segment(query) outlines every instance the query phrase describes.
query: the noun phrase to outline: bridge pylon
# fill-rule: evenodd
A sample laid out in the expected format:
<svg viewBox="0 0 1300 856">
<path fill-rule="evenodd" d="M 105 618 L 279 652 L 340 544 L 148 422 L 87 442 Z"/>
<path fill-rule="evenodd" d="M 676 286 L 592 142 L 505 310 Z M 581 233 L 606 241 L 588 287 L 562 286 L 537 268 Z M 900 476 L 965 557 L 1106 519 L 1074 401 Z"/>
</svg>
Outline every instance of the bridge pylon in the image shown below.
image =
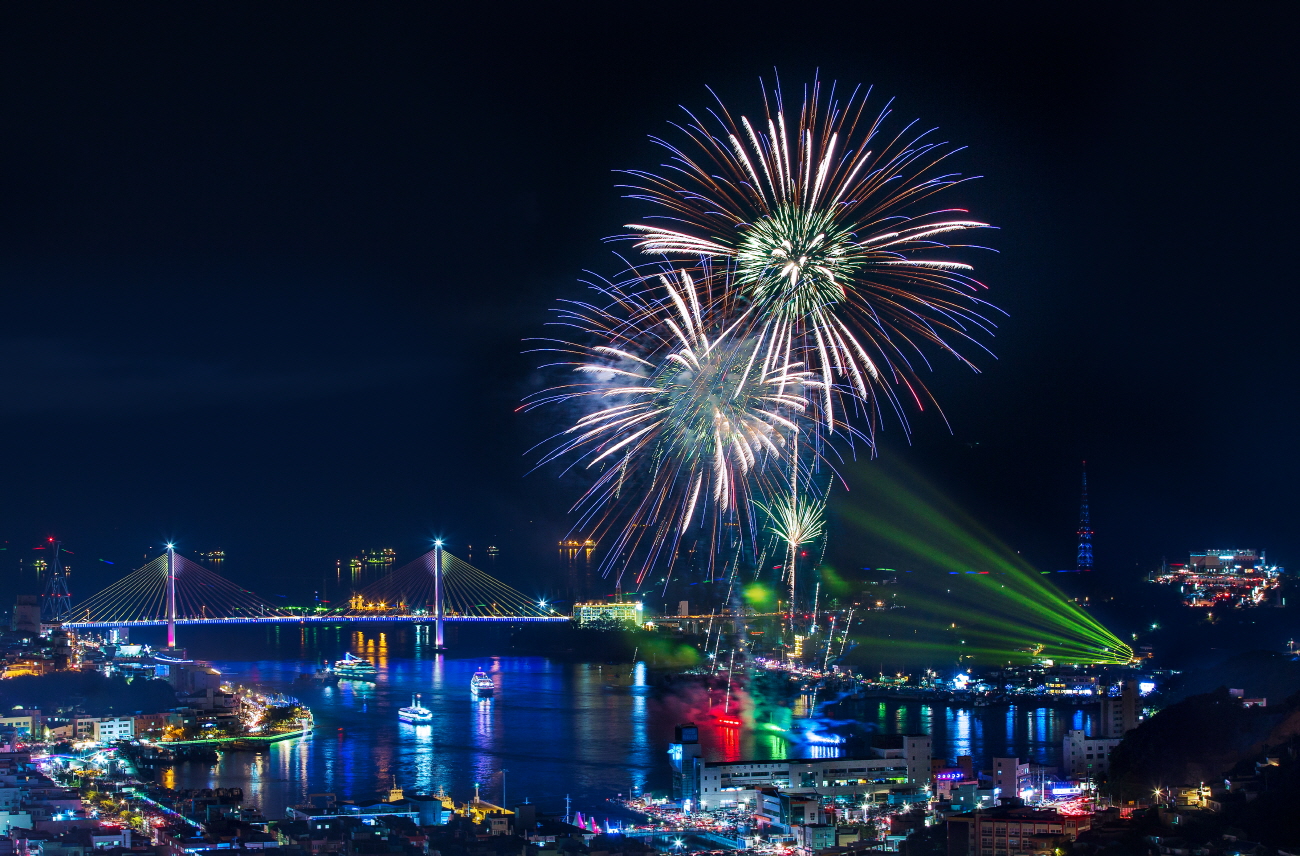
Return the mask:
<svg viewBox="0 0 1300 856">
<path fill-rule="evenodd" d="M 347 605 L 333 614 L 353 620 L 376 620 L 383 616 L 393 619 L 404 619 L 433 626 L 434 645 L 437 650 L 446 650 L 445 626 L 449 623 L 507 621 L 553 621 L 565 619 L 541 601 L 535 600 L 467 563 L 446 550 L 440 541 L 435 541 L 434 548 L 388 575 L 354 592 Z"/>
<path fill-rule="evenodd" d="M 271 620 L 292 620 L 294 616 L 216 573 L 184 557 L 169 543 L 165 552 L 141 567 L 120 578 L 101 591 L 82 601 L 72 610 L 67 624 L 80 627 L 162 626 L 166 628 L 168 648 L 176 648 L 176 626 L 206 623 L 238 623 Z"/>
<path fill-rule="evenodd" d="M 444 633 L 445 606 L 443 594 L 443 552 L 440 540 L 435 543 L 433 562 L 434 586 L 435 628 L 435 649 L 440 651 L 446 649 Z"/>
<path fill-rule="evenodd" d="M 168 542 L 167 547 L 167 648 L 174 650 L 176 646 L 176 566 L 174 544 Z"/>
</svg>

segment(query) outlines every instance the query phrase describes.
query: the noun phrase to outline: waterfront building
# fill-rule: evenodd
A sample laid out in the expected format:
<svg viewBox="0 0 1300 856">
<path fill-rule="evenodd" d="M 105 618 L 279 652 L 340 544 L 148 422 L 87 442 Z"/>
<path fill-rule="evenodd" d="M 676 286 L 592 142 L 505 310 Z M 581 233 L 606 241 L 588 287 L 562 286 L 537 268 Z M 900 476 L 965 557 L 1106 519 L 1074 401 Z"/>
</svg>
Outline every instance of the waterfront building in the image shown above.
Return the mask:
<svg viewBox="0 0 1300 856">
<path fill-rule="evenodd" d="M 572 618 L 580 626 L 632 623 L 642 624 L 643 604 L 639 602 L 586 602 L 575 604 Z"/>
<path fill-rule="evenodd" d="M 1044 683 L 1048 695 L 1091 695 L 1097 692 L 1097 676 L 1093 675 L 1061 674 L 1047 676 Z"/>
<path fill-rule="evenodd" d="M 844 796 L 858 798 L 865 796 L 879 802 L 887 801 L 891 792 L 926 789 L 929 785 L 931 758 L 931 738 L 927 736 L 900 736 L 900 746 L 880 749 L 877 756 L 853 758 L 846 757 L 757 761 L 705 762 L 699 768 L 699 807 L 711 809 L 742 804 L 758 804 L 760 791 L 773 788 L 787 794 L 819 794 L 825 797 Z"/>
</svg>

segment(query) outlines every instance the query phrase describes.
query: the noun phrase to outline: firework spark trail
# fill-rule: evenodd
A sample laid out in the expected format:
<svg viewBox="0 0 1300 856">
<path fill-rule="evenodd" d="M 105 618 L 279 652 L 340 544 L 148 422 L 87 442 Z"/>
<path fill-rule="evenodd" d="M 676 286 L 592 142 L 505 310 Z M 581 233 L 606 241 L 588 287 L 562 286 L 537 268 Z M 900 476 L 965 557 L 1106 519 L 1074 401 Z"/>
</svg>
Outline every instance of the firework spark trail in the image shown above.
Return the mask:
<svg viewBox="0 0 1300 856">
<path fill-rule="evenodd" d="M 608 537 L 604 569 L 635 567 L 638 586 L 661 558 L 671 570 L 684 534 L 701 528 L 709 541 L 708 560 L 731 552 L 726 529 L 752 533 L 754 498 L 782 490 L 787 475 L 777 465 L 800 432 L 810 396 L 822 382 L 796 362 L 770 360 L 774 330 L 756 329 L 744 312 L 730 317 L 718 312 L 713 290 L 730 288 L 727 270 L 712 270 L 700 279 L 685 271 L 658 274 L 653 289 L 634 277 L 632 289 L 613 283 L 594 285 L 604 304 L 571 302 L 561 309 L 559 323 L 580 332 L 571 339 L 548 340 L 542 349 L 570 357 L 551 366 L 569 372 L 569 381 L 529 396 L 522 409 L 582 401 L 591 408 L 554 439 L 539 464 L 561 459 L 596 472 L 595 479 L 573 507 L 580 514 L 575 527 Z"/>
<path fill-rule="evenodd" d="M 825 528 L 825 499 L 818 500 L 800 496 L 795 489 L 770 506 L 756 503 L 765 513 L 769 519 L 769 530 L 778 540 L 786 545 L 787 556 L 782 571 L 782 579 L 788 581 L 791 629 L 792 633 L 797 600 L 796 573 L 799 547 L 812 543 L 823 536 Z"/>
<path fill-rule="evenodd" d="M 991 333 L 993 324 L 980 314 L 982 284 L 970 276 L 971 266 L 942 252 L 968 246 L 951 240 L 973 230 L 991 228 L 961 210 L 927 208 L 930 197 L 967 180 L 942 168 L 955 148 L 907 125 L 891 138 L 883 132 L 890 104 L 873 117 L 866 110 L 867 94 L 856 88 L 843 103 L 814 81 L 791 129 L 779 88 L 764 97 L 764 118 L 734 117 L 720 101 L 707 122 L 688 112 L 688 122 L 674 126 L 688 138 L 682 146 L 653 137 L 671 155 L 663 174 L 633 170 L 630 197 L 660 206 L 669 225 L 629 224 L 630 238 L 646 254 L 728 263 L 736 268 L 731 288 L 720 296 L 731 313 L 744 313 L 772 349 L 785 348 L 788 358 L 822 380 L 809 405 L 828 433 L 834 430 L 837 397 L 854 397 L 867 415 L 868 435 L 880 424 L 876 393 L 883 395 L 907 429 L 907 420 L 894 386 L 902 386 L 920 407 L 929 394 L 911 362 L 925 359 L 924 346 L 936 347 L 975 369 L 950 340 L 977 344 L 974 333 Z"/>
</svg>

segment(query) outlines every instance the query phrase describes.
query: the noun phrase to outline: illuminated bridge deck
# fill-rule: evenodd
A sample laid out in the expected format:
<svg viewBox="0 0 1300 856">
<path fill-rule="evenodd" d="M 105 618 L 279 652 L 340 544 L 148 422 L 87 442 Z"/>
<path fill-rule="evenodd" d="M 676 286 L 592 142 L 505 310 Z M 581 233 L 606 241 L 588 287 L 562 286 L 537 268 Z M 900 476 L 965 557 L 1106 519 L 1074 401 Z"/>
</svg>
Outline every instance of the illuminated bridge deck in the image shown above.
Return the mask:
<svg viewBox="0 0 1300 856">
<path fill-rule="evenodd" d="M 173 622 L 178 626 L 193 625 L 305 624 L 328 625 L 346 623 L 381 623 L 404 622 L 433 624 L 438 620 L 432 615 L 321 615 L 301 616 L 285 615 L 238 617 L 178 618 Z M 444 623 L 507 623 L 568 622 L 571 618 L 562 615 L 542 616 L 511 615 L 507 616 L 452 616 L 443 616 Z M 73 628 L 164 627 L 168 625 L 167 619 L 141 619 L 135 620 L 67 621 L 64 626 Z"/>
</svg>

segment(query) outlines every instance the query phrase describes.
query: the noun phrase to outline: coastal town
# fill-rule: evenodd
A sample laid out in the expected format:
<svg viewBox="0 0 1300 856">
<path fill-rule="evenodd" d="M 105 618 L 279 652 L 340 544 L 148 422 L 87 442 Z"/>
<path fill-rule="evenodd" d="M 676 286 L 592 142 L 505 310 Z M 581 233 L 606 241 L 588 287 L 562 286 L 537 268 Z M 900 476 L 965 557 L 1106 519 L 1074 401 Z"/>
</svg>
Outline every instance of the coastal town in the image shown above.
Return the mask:
<svg viewBox="0 0 1300 856">
<path fill-rule="evenodd" d="M 215 761 L 220 753 L 265 752 L 278 742 L 313 739 L 314 716 L 304 703 L 282 692 L 249 686 L 176 648 L 155 649 L 128 641 L 124 632 L 88 633 L 40 622 L 35 599 L 19 598 L 4 643 L 5 668 L 0 697 L 20 700 L 0 717 L 0 853 L 27 856 L 147 853 L 169 856 L 217 851 L 278 850 L 344 854 L 677 853 L 751 852 L 836 856 L 874 852 L 945 853 L 955 856 L 1105 852 L 1117 842 L 1146 841 L 1151 853 L 1179 853 L 1182 830 L 1220 826 L 1229 830 L 1205 854 L 1265 853 L 1227 822 L 1286 785 L 1296 759 L 1278 741 L 1300 717 L 1297 707 L 1231 689 L 1174 703 L 1162 717 L 1160 688 L 1178 674 L 1151 668 L 1143 655 L 1125 663 L 1063 668 L 1040 662 L 1013 668 L 867 675 L 833 664 L 821 651 L 834 637 L 810 634 L 799 652 L 754 657 L 743 669 L 707 654 L 697 666 L 660 672 L 648 691 L 667 693 L 694 686 L 708 701 L 698 720 L 677 724 L 665 758 L 672 787 L 548 813 L 528 801 L 498 806 L 462 783 L 463 793 L 417 792 L 394 777 L 369 796 L 316 793 L 270 817 L 238 787 L 181 788 L 168 770 L 177 763 Z M 1033 703 L 1090 711 L 1091 728 L 1068 730 L 1060 747 L 1060 766 L 1017 757 L 942 757 L 927 734 L 854 733 L 861 705 L 902 699 L 970 707 Z M 1173 711 L 1190 706 L 1265 737 L 1212 780 L 1176 780 L 1134 790 L 1135 758 Z M 717 758 L 715 743 L 742 728 L 779 735 L 793 747 L 784 759 Z M 775 686 L 782 719 L 753 707 L 732 713 L 733 688 L 748 679 L 753 693 Z M 710 634 L 688 636 L 686 622 L 668 618 L 654 632 L 709 647 Z M 338 683 L 334 669 L 318 670 L 302 679 Z M 370 661 L 348 655 L 341 669 L 366 665 L 375 681 Z M 575 620 L 575 632 L 602 632 Z M 805 719 L 789 720 L 790 710 L 804 710 Z"/>
</svg>

